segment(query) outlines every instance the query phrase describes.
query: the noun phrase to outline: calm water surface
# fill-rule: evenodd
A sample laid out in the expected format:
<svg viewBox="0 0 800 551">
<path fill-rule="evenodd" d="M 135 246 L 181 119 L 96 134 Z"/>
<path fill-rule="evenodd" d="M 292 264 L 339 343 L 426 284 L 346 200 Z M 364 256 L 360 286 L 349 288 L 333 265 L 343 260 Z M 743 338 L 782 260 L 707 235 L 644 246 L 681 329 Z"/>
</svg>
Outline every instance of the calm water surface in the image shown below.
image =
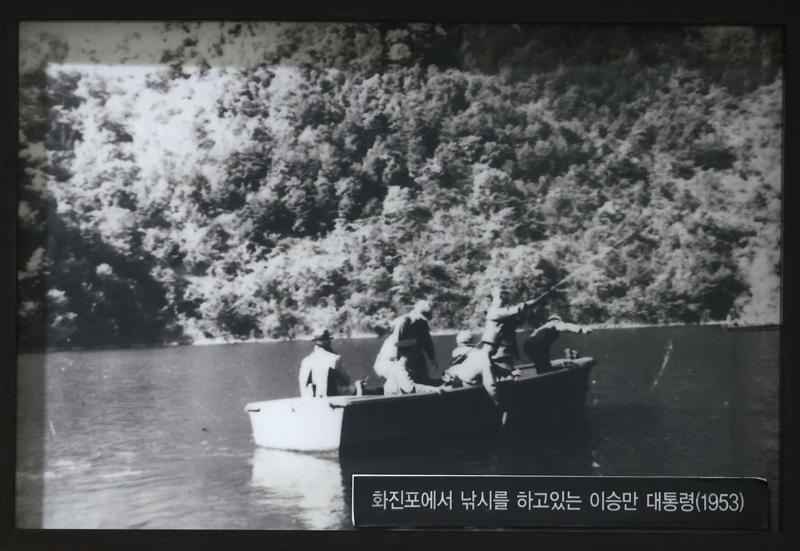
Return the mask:
<svg viewBox="0 0 800 551">
<path fill-rule="evenodd" d="M 768 478 L 775 505 L 778 486 L 778 330 L 731 331 L 715 327 L 598 330 L 587 336 L 566 336 L 556 343 L 553 353 L 569 345 L 597 358 L 587 410 L 588 424 L 545 434 L 501 434 L 489 440 L 424 442 L 411 449 L 374 449 L 351 456 L 303 454 L 255 448 L 244 406 L 246 402 L 296 396 L 298 362 L 312 348 L 309 342 L 254 344 L 23 355 L 19 357 L 17 484 L 17 525 L 34 528 L 349 529 L 349 482 L 352 472 L 397 473 L 757 476 Z M 367 339 L 334 341 L 350 375 L 367 375 L 381 341 Z M 453 337 L 436 337 L 437 353 L 442 364 L 453 345 Z"/>
</svg>

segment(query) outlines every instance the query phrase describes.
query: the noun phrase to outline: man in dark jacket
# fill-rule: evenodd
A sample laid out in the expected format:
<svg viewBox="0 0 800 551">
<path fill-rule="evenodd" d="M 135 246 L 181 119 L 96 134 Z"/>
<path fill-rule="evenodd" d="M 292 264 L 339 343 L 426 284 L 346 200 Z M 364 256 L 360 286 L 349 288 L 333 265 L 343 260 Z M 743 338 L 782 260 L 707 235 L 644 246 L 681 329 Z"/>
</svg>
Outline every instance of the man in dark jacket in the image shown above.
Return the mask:
<svg viewBox="0 0 800 551">
<path fill-rule="evenodd" d="M 430 331 L 429 322 L 432 308 L 430 302 L 426 300 L 421 300 L 416 303 L 412 311 L 398 318 L 395 322 L 397 334 L 397 350 L 398 358 L 405 361 L 406 368 L 414 382 L 428 384 L 430 380 L 428 364 L 435 369 L 439 367 L 436 358 L 434 346 Z"/>
<path fill-rule="evenodd" d="M 572 332 L 578 334 L 591 332 L 591 329 L 574 324 L 564 322 L 559 315 L 551 315 L 544 325 L 535 330 L 523 343 L 523 348 L 526 354 L 532 361 L 538 373 L 546 373 L 553 370 L 550 360 L 550 350 L 551 346 L 558 338 L 562 331 Z"/>
<path fill-rule="evenodd" d="M 380 349 L 373 368 L 376 373 L 385 379 L 384 394 L 393 394 L 437 391 L 441 388 L 431 384 L 428 368 L 429 362 L 434 369 L 438 369 L 433 342 L 430 333 L 429 321 L 432 309 L 429 301 L 422 300 L 417 302 L 412 310 L 396 319 L 392 324 L 393 330 Z"/>
</svg>

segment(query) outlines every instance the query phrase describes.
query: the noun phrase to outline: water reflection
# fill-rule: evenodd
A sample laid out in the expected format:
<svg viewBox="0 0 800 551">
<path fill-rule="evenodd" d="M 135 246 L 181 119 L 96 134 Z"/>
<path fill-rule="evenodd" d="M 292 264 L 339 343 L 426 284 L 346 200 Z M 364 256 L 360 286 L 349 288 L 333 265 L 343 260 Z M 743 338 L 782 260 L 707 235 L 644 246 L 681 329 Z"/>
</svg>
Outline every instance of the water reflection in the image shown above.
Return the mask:
<svg viewBox="0 0 800 551">
<path fill-rule="evenodd" d="M 293 527 L 311 529 L 333 529 L 345 527 L 349 524 L 351 476 L 358 473 L 458 474 L 594 474 L 590 432 L 585 424 L 561 424 L 561 431 L 529 429 L 525 431 L 504 432 L 488 439 L 442 439 L 369 448 L 352 449 L 322 455 L 260 448 L 255 450 L 252 460 L 252 484 L 261 513 L 272 516 L 291 510 Z"/>
<path fill-rule="evenodd" d="M 326 529 L 339 528 L 346 512 L 343 492 L 341 467 L 337 455 L 318 455 L 260 448 L 255 451 L 252 462 L 252 485 L 266 493 L 260 501 L 262 505 L 291 511 L 302 524 L 305 529 Z"/>
</svg>

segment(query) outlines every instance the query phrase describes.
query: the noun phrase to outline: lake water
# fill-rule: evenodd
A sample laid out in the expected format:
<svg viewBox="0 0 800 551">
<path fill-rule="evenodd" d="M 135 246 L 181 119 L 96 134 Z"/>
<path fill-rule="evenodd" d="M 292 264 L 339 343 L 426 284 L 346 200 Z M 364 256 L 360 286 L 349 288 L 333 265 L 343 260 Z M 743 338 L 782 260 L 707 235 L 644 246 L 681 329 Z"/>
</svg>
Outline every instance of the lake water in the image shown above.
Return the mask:
<svg viewBox="0 0 800 551">
<path fill-rule="evenodd" d="M 349 483 L 352 472 L 397 473 L 759 476 L 769 479 L 776 519 L 779 464 L 779 332 L 775 330 L 728 330 L 717 327 L 670 327 L 598 330 L 586 336 L 565 335 L 554 345 L 554 356 L 567 345 L 598 359 L 588 400 L 587 424 L 547 434 L 502 434 L 484 441 L 428 441 L 407 449 L 375 449 L 350 456 L 304 454 L 255 448 L 244 406 L 246 402 L 296 396 L 298 363 L 311 347 L 309 342 L 228 345 L 20 355 L 18 370 L 17 526 L 32 528 L 349 529 Z M 351 376 L 367 375 L 380 343 L 376 338 L 333 342 Z M 435 337 L 439 362 L 449 357 L 453 336 Z"/>
</svg>

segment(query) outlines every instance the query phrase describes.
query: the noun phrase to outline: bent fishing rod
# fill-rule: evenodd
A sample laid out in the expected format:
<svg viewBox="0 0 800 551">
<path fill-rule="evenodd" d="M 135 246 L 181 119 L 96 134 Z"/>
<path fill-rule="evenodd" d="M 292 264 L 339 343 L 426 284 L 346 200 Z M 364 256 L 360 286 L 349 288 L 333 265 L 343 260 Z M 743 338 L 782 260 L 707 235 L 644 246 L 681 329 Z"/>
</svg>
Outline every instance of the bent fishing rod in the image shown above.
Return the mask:
<svg viewBox="0 0 800 551">
<path fill-rule="evenodd" d="M 534 298 L 524 302 L 525 305 L 529 307 L 534 305 L 547 296 L 556 289 L 576 275 L 585 265 L 575 270 L 550 287 L 546 291 Z M 601 254 L 606 254 L 615 249 L 639 233 L 647 224 L 647 221 L 629 234 L 614 243 L 605 251 Z"/>
</svg>

